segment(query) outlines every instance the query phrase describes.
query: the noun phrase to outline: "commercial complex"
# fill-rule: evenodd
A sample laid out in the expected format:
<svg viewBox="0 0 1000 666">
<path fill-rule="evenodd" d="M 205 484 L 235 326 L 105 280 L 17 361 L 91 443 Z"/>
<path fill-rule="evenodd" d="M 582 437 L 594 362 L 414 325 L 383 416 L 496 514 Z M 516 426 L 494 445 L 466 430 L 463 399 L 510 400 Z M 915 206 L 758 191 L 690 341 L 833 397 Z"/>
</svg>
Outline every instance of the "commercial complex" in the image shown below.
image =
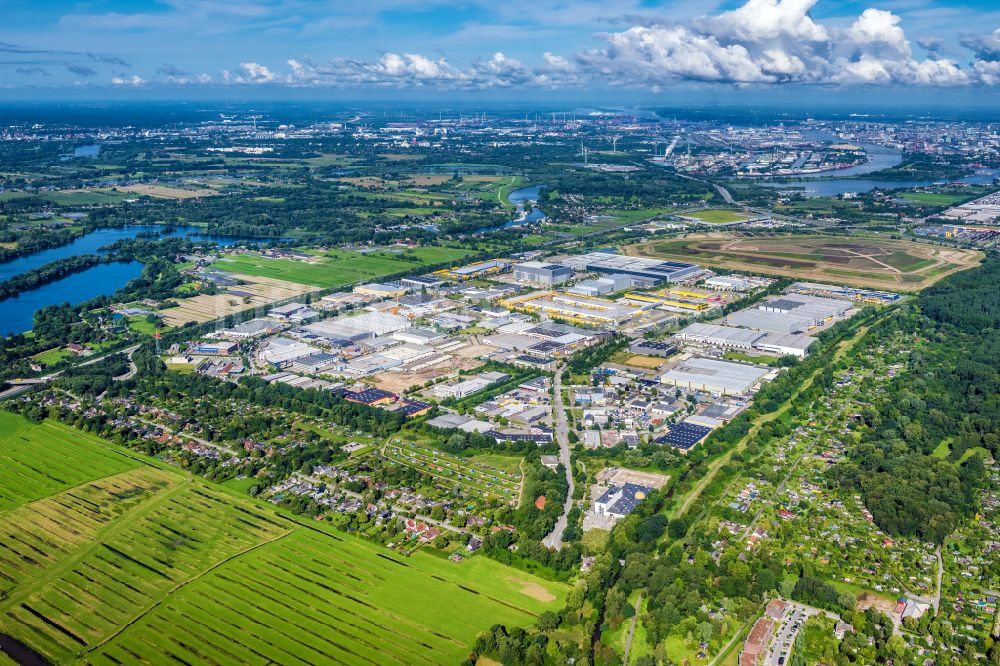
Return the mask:
<svg viewBox="0 0 1000 666">
<path fill-rule="evenodd" d="M 562 292 L 545 291 L 506 299 L 500 302 L 509 309 L 530 312 L 539 312 L 557 318 L 579 323 L 616 326 L 636 316 L 641 311 L 637 307 L 612 301 Z"/>
<path fill-rule="evenodd" d="M 516 280 L 540 284 L 553 285 L 564 282 L 573 276 L 573 270 L 565 266 L 547 262 L 529 261 L 514 265 L 513 276 Z"/>
</svg>

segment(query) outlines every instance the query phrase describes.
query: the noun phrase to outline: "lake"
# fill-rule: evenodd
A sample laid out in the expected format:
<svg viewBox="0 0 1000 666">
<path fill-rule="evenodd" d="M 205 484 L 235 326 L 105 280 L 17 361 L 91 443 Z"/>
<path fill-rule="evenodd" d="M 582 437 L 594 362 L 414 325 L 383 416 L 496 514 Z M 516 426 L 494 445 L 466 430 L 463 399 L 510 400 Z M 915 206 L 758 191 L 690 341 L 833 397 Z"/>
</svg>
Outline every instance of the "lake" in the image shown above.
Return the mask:
<svg viewBox="0 0 1000 666">
<path fill-rule="evenodd" d="M 33 325 L 33 316 L 36 311 L 46 306 L 63 303 L 74 305 L 98 296 L 111 294 L 129 281 L 138 277 L 142 269 L 142 264 L 137 262 L 102 264 L 10 298 L 0 301 L 0 336 L 30 331 Z"/>
<path fill-rule="evenodd" d="M 67 302 L 74 305 L 101 295 L 110 295 L 140 274 L 142 266 L 141 262 L 103 264 L 89 269 L 0 302 L 0 335 L 25 332 L 32 328 L 34 311 L 47 306 Z M 78 238 L 69 244 L 45 250 L 0 264 L 0 280 L 6 280 L 59 259 L 88 254 L 102 254 L 100 248 L 120 240 L 133 239 L 144 233 L 159 233 L 159 237 L 187 237 L 193 240 L 211 240 L 222 246 L 230 246 L 241 240 L 265 240 L 259 239 L 208 235 L 199 227 L 176 227 L 164 234 L 165 227 L 157 225 L 135 225 L 126 227 L 98 229 Z"/>
<path fill-rule="evenodd" d="M 133 239 L 144 233 L 162 232 L 166 227 L 155 225 L 134 225 L 125 227 L 97 229 L 78 238 L 69 244 L 44 250 L 0 264 L 0 281 L 5 281 L 17 275 L 40 267 L 53 261 L 73 256 L 88 254 L 100 254 L 99 249 L 120 240 Z M 176 227 L 168 233 L 161 233 L 159 237 L 171 237 L 186 236 L 194 240 L 212 240 L 223 246 L 232 245 L 239 240 L 248 240 L 235 237 L 206 235 L 201 227 Z"/>
</svg>

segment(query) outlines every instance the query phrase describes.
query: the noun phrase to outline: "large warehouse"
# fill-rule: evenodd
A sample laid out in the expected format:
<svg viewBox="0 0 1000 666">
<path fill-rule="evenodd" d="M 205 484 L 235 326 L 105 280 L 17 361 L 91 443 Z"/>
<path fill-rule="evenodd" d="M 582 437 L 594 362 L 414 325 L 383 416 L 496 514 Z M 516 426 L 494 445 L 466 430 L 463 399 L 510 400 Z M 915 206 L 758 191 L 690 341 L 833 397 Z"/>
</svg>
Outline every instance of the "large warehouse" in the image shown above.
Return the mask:
<svg viewBox="0 0 1000 666">
<path fill-rule="evenodd" d="M 565 266 L 548 262 L 528 261 L 514 265 L 513 274 L 515 279 L 527 282 L 552 285 L 564 282 L 573 276 L 573 270 Z"/>
<path fill-rule="evenodd" d="M 704 323 L 693 323 L 674 335 L 678 339 L 699 344 L 729 349 L 754 350 L 781 355 L 790 355 L 804 357 L 815 339 L 807 335 L 792 333 L 777 333 Z"/>
<path fill-rule="evenodd" d="M 663 283 L 678 282 L 693 276 L 703 270 L 698 265 L 672 261 L 667 261 L 600 252 L 592 252 L 587 254 L 568 257 L 560 262 L 576 270 L 606 274 L 623 274 L 642 278 L 653 279 Z"/>
<path fill-rule="evenodd" d="M 333 340 L 346 340 L 352 342 L 359 341 L 396 332 L 411 327 L 411 322 L 405 317 L 388 313 L 374 312 L 367 312 L 356 316 L 342 316 L 331 319 L 326 319 L 304 327 L 305 330 L 318 336 Z"/>
<path fill-rule="evenodd" d="M 799 294 L 771 298 L 753 309 L 747 309 L 732 313 L 727 318 L 727 324 L 777 333 L 790 333 L 807 331 L 837 317 L 842 317 L 855 306 L 850 301 Z"/>
<path fill-rule="evenodd" d="M 755 387 L 770 371 L 766 368 L 758 366 L 697 357 L 682 362 L 678 366 L 662 375 L 659 380 L 663 383 L 683 388 L 725 394 L 745 394 Z"/>
<path fill-rule="evenodd" d="M 705 323 L 693 323 L 676 333 L 675 337 L 681 340 L 726 348 L 750 350 L 760 339 L 765 337 L 765 332 Z"/>
</svg>

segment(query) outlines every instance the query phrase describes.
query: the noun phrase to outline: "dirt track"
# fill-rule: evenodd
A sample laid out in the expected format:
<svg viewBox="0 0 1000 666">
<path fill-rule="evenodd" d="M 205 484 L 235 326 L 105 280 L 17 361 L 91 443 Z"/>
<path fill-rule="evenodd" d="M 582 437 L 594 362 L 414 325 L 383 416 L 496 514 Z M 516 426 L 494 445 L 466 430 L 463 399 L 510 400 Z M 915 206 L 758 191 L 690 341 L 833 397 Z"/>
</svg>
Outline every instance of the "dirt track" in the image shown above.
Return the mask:
<svg viewBox="0 0 1000 666">
<path fill-rule="evenodd" d="M 973 267 L 981 261 L 983 253 L 902 240 L 868 237 L 773 235 L 746 235 L 713 232 L 701 234 L 691 234 L 676 240 L 649 241 L 624 248 L 627 254 L 680 260 L 735 270 L 824 282 L 834 282 L 853 286 L 901 291 L 915 291 L 920 290 L 955 272 Z"/>
</svg>

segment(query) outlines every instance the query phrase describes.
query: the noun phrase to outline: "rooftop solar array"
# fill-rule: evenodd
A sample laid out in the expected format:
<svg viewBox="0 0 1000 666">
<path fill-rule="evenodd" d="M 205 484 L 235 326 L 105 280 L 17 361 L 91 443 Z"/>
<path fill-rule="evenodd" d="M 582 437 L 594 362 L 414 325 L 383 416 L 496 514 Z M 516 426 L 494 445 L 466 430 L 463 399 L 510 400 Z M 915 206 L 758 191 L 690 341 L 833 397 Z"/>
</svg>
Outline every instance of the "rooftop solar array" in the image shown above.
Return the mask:
<svg viewBox="0 0 1000 666">
<path fill-rule="evenodd" d="M 686 451 L 690 449 L 705 438 L 711 432 L 711 428 L 691 423 L 682 422 L 670 426 L 667 433 L 655 439 L 653 443 L 662 444 L 667 444 L 675 448 Z"/>
</svg>

